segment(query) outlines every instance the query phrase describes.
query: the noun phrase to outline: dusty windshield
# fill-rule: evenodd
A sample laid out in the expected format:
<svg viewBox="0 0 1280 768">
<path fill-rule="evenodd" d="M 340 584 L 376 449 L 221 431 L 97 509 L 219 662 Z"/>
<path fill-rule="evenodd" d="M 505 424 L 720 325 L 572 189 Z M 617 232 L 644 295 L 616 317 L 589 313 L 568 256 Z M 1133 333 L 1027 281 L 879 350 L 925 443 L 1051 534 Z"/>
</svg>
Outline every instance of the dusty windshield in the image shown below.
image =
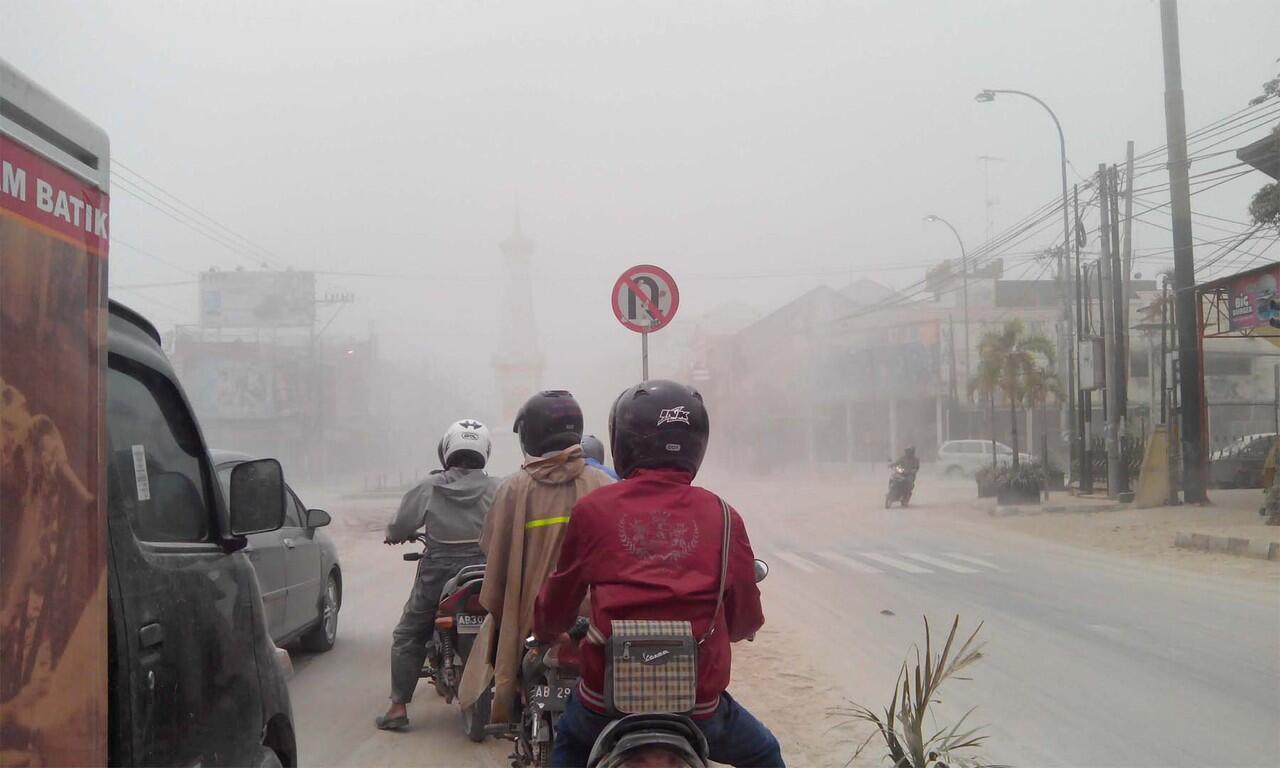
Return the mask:
<svg viewBox="0 0 1280 768">
<path fill-rule="evenodd" d="M 1280 15 L 1273 0 L 1034 3 L 378 3 L 1 3 L 0 56 L 110 134 L 110 297 L 154 323 L 209 450 L 281 461 L 295 526 L 253 553 L 271 635 L 294 659 L 289 689 L 300 765 L 564 765 L 585 759 L 605 726 L 633 709 L 687 716 L 689 753 L 645 744 L 673 761 L 787 765 L 1266 766 L 1280 760 L 1280 447 Z M 559 640 L 566 667 L 532 679 L 522 660 Z M 17 195 L 18 173 L 6 162 L 3 193 Z M 488 561 L 482 584 L 458 573 Z M 672 640 L 643 622 L 679 624 Z M 642 677 L 669 694 L 638 693 Z"/>
</svg>

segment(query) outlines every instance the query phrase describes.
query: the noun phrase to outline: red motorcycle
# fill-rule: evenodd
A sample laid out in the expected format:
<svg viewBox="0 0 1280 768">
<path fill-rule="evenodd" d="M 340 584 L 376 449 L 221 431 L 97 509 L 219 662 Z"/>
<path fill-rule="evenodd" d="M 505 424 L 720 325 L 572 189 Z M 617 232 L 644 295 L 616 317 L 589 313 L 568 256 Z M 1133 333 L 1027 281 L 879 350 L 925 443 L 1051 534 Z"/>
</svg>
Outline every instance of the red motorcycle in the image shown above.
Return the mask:
<svg viewBox="0 0 1280 768">
<path fill-rule="evenodd" d="M 457 697 L 465 664 L 488 612 L 480 605 L 480 595 L 485 572 L 485 564 L 464 566 L 443 588 L 437 610 L 432 640 L 428 646 L 428 654 L 418 677 L 431 681 L 438 694 L 451 704 Z M 493 694 L 491 688 L 484 692 L 474 705 L 462 709 L 464 731 L 470 740 L 478 743 L 485 738 Z M 405 561 L 419 561 L 424 556 L 425 550 L 421 553 L 409 553 L 402 556 Z M 419 535 L 414 539 L 426 544 L 426 536 Z"/>
<path fill-rule="evenodd" d="M 539 643 L 529 637 L 525 642 L 526 653 L 521 666 L 521 709 L 518 729 L 515 734 L 515 752 L 512 756 L 512 765 L 518 768 L 525 766 L 544 768 L 549 765 L 557 723 L 567 706 L 570 695 L 577 686 L 580 675 L 579 641 L 586 635 L 589 625 L 587 618 L 580 618 L 565 638 L 548 645 Z"/>
</svg>

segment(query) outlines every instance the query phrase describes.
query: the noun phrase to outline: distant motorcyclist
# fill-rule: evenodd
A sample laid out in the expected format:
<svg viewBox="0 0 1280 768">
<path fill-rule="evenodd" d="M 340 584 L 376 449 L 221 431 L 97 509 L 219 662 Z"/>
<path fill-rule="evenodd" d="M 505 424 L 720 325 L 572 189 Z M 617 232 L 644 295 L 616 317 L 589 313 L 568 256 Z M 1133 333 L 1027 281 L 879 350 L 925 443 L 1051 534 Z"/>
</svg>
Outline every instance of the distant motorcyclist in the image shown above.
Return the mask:
<svg viewBox="0 0 1280 768">
<path fill-rule="evenodd" d="M 908 474 L 913 482 L 920 468 L 920 464 L 913 446 L 905 447 L 903 455 L 897 461 L 893 462 L 892 466 L 902 467 Z"/>
<path fill-rule="evenodd" d="M 587 435 L 582 438 L 581 445 L 586 463 L 604 472 L 614 480 L 619 479 L 615 471 L 611 468 L 604 464 L 605 453 L 603 443 L 595 435 Z"/>
<path fill-rule="evenodd" d="M 485 562 L 478 544 L 483 523 L 500 481 L 487 475 L 484 470 L 492 447 L 488 428 L 474 419 L 463 419 L 450 426 L 437 446 L 442 469 L 433 471 L 423 482 L 405 494 L 393 520 L 386 526 L 385 544 L 399 544 L 410 540 L 423 527 L 428 541 L 426 555 L 419 563 L 417 574 L 400 620 L 393 633 L 391 657 L 391 707 L 374 721 L 379 730 L 396 730 L 408 726 L 407 703 L 411 701 L 427 652 L 427 644 L 432 636 L 437 607 L 444 584 L 467 565 Z"/>
<path fill-rule="evenodd" d="M 574 623 L 581 600 L 590 594 L 591 629 L 582 645 L 582 677 L 558 723 L 551 761 L 553 766 L 585 766 L 594 741 L 611 721 L 604 646 L 619 620 L 658 624 L 687 622 L 698 641 L 691 718 L 705 734 L 714 762 L 743 767 L 783 766 L 779 743 L 771 732 L 728 694 L 732 642 L 752 638 L 764 622 L 755 576 L 754 555 L 741 517 L 710 491 L 691 485 L 703 459 L 709 434 L 709 419 L 699 392 L 678 382 L 655 380 L 629 388 L 616 401 L 609 421 L 612 452 L 621 481 L 584 497 L 574 508 L 556 570 L 538 597 L 534 623 L 537 639 L 549 643 Z"/>
<path fill-rule="evenodd" d="M 581 447 L 583 418 L 580 406 L 568 391 L 543 391 L 530 398 L 518 413 L 513 426 L 527 460 L 520 470 L 508 477 L 498 491 L 484 525 L 479 544 L 486 555 L 487 569 L 479 600 L 489 614 L 477 638 L 463 675 L 459 699 L 463 708 L 476 702 L 491 680 L 495 683 L 490 722 L 507 723 L 513 720 L 518 675 L 526 638 L 532 631 L 534 602 L 545 578 L 553 571 L 574 504 L 587 493 L 612 482 L 605 473 L 587 468 Z"/>
</svg>

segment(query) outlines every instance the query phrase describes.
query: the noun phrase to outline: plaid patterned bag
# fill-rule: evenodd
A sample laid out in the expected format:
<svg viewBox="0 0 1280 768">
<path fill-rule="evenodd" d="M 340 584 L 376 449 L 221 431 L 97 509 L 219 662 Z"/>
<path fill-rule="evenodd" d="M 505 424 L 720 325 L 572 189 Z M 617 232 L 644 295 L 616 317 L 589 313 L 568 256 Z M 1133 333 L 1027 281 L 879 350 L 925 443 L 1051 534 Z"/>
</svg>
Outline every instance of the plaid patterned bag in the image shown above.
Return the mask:
<svg viewBox="0 0 1280 768">
<path fill-rule="evenodd" d="M 713 634 L 722 608 L 728 562 L 730 518 L 728 505 L 721 499 L 724 522 L 720 575 L 716 609 L 709 627 L 702 637 L 695 639 L 690 621 L 620 620 L 612 621 L 606 656 L 604 694 L 606 703 L 612 714 L 686 713 L 691 712 L 696 704 L 698 647 Z"/>
</svg>

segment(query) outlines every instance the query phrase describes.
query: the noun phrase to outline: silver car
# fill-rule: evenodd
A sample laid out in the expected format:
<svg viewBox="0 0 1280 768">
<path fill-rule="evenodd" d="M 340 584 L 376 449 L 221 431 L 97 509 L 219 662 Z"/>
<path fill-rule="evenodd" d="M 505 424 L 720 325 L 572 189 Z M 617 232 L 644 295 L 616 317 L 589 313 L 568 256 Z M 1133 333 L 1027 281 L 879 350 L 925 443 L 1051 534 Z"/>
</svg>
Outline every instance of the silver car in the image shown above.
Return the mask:
<svg viewBox="0 0 1280 768">
<path fill-rule="evenodd" d="M 985 466 L 990 466 L 992 461 L 992 441 L 975 439 L 945 441 L 940 447 L 938 454 L 938 466 L 942 472 L 948 476 L 957 477 L 972 475 Z M 1013 452 L 1010 447 L 997 441 L 995 445 L 997 461 L 1000 465 L 1008 465 L 1012 463 Z M 1019 452 L 1018 456 L 1020 463 L 1031 463 L 1035 460 L 1028 454 Z"/>
<path fill-rule="evenodd" d="M 336 640 L 337 624 L 342 594 L 342 574 L 335 543 L 323 528 L 331 522 L 330 514 L 320 509 L 307 509 L 286 482 L 286 514 L 284 526 L 273 532 L 249 535 L 245 552 L 256 572 L 269 632 L 276 645 L 282 647 L 296 640 L 305 651 L 324 652 L 332 648 Z M 256 458 L 249 455 L 220 450 L 210 450 L 224 494 L 229 494 L 230 471 L 236 464 Z"/>
</svg>

